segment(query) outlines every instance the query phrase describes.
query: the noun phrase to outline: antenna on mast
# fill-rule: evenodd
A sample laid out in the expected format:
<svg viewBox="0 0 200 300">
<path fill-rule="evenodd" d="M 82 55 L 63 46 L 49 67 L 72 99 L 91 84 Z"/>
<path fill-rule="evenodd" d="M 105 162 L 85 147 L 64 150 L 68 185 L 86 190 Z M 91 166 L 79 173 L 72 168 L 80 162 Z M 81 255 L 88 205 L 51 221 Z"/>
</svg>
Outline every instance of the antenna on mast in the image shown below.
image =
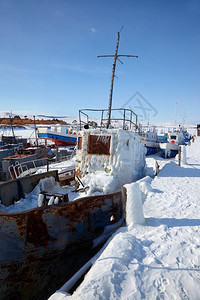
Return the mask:
<svg viewBox="0 0 200 300">
<path fill-rule="evenodd" d="M 185 110 L 184 108 L 183 117 L 183 128 L 185 124 Z"/>
<path fill-rule="evenodd" d="M 113 88 L 115 73 L 116 64 L 117 60 L 121 63 L 123 64 L 123 62 L 118 58 L 121 57 L 133 57 L 138 58 L 138 56 L 134 55 L 119 55 L 118 52 L 119 43 L 120 35 L 121 30 L 122 32 L 123 27 L 123 25 L 118 33 L 118 36 L 117 41 L 115 53 L 114 55 L 105 55 L 97 56 L 97 58 L 102 57 L 114 57 L 114 59 L 112 71 L 111 85 L 109 97 L 109 112 L 107 124 L 107 128 L 109 128 L 111 115 L 112 102 Z"/>
<path fill-rule="evenodd" d="M 120 34 L 124 26 L 123 24 L 119 32 Z"/>
<path fill-rule="evenodd" d="M 177 125 L 177 107 L 178 103 L 176 102 L 175 115 L 175 128 Z"/>
</svg>

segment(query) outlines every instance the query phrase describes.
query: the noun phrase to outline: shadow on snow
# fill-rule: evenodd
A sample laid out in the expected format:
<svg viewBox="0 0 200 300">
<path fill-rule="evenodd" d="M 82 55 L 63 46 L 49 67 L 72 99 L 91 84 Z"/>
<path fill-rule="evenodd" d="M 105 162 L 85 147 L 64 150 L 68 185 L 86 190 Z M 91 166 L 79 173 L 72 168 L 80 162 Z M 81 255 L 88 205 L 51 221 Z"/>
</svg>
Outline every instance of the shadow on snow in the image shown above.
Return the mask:
<svg viewBox="0 0 200 300">
<path fill-rule="evenodd" d="M 156 227 L 161 225 L 165 225 L 168 227 L 175 227 L 192 226 L 200 226 L 200 219 L 190 219 L 184 218 L 180 219 L 170 218 L 146 218 L 146 224 L 149 226 Z"/>
</svg>

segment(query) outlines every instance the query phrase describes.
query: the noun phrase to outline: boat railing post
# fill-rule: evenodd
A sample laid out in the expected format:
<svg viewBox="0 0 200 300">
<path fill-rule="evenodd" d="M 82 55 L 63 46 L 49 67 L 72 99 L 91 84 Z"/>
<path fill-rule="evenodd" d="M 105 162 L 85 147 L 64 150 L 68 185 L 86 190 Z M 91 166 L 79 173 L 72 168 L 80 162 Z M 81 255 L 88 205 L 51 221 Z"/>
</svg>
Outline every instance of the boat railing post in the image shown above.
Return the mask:
<svg viewBox="0 0 200 300">
<path fill-rule="evenodd" d="M 178 146 L 178 165 L 181 166 L 181 146 Z"/>
<path fill-rule="evenodd" d="M 168 143 L 166 143 L 165 156 L 166 159 L 168 155 Z"/>
<path fill-rule="evenodd" d="M 16 165 L 14 165 L 13 171 L 14 169 L 15 178 L 19 177 L 18 176 L 16 170 Z"/>
<path fill-rule="evenodd" d="M 101 120 L 100 127 L 101 129 L 103 126 L 103 118 L 104 110 L 102 110 Z"/>
<path fill-rule="evenodd" d="M 135 117 L 136 115 L 136 129 L 137 129 L 138 117 L 136 113 Z"/>
<path fill-rule="evenodd" d="M 47 157 L 47 172 L 49 172 L 49 159 Z"/>
<path fill-rule="evenodd" d="M 130 131 L 132 127 L 132 112 L 131 110 L 130 123 Z"/>
<path fill-rule="evenodd" d="M 80 129 L 81 131 L 81 111 L 79 109 L 79 117 L 80 125 L 79 123 Z"/>
<path fill-rule="evenodd" d="M 125 129 L 125 116 L 126 118 L 125 113 L 125 108 L 124 110 L 124 114 L 123 125 L 123 129 Z"/>
</svg>

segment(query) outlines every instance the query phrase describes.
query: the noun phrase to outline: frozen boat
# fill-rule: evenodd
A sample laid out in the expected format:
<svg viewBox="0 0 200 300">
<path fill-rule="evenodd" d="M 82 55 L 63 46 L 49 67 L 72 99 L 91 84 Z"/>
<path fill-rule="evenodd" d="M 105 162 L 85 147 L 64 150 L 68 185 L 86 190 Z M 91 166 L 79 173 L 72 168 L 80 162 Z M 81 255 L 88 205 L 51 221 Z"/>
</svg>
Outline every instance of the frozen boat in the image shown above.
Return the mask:
<svg viewBox="0 0 200 300">
<path fill-rule="evenodd" d="M 1 138 L 0 145 L 4 145 L 19 144 L 25 145 L 27 144 L 27 140 L 28 139 L 19 137 L 13 136 L 8 136 L 2 135 Z"/>
<path fill-rule="evenodd" d="M 78 133 L 78 137 L 76 153 L 76 176 L 82 178 L 86 185 L 92 179 L 91 186 L 95 188 L 95 182 L 97 188 L 99 187 L 99 191 L 105 192 L 107 188 L 111 187 L 116 190 L 122 188 L 123 184 L 132 182 L 140 178 L 144 175 L 145 163 L 145 156 L 146 150 L 144 146 L 141 142 L 141 137 L 136 131 L 138 130 L 137 121 L 137 116 L 135 123 L 133 117 L 133 112 L 128 109 L 112 109 L 111 113 L 110 122 L 111 126 L 113 121 L 121 121 L 122 127 L 121 129 L 108 129 L 103 126 L 108 123 L 104 116 L 108 112 L 105 110 L 98 110 L 101 116 L 100 127 L 94 129 L 80 130 Z M 120 119 L 116 119 L 117 112 L 120 112 Z M 128 123 L 130 130 L 126 130 L 126 126 Z M 88 110 L 83 111 L 85 116 Z M 87 122 L 88 124 L 89 117 L 87 117 Z"/>
<path fill-rule="evenodd" d="M 184 136 L 185 140 L 185 144 L 188 144 L 190 141 L 192 137 L 190 133 L 189 132 L 188 133 L 186 129 L 182 128 L 182 132 Z"/>
<path fill-rule="evenodd" d="M 11 145 L 4 145 L 0 146 L 0 180 L 6 180 L 6 175 L 3 171 L 2 163 L 5 158 L 11 155 L 12 155 L 21 148 L 24 146 L 21 144 L 13 144 Z"/>
<path fill-rule="evenodd" d="M 34 173 L 37 169 L 38 168 L 36 167 L 48 165 L 47 164 L 48 159 L 53 157 L 54 155 L 50 148 L 49 147 L 41 146 L 39 147 L 34 146 L 30 147 L 22 148 L 14 153 L 14 154 L 3 157 L 2 164 L 2 170 L 8 180 L 13 179 L 15 179 L 21 176 L 24 171 L 28 171 L 26 175 Z"/>
<path fill-rule="evenodd" d="M 76 145 L 77 139 L 77 131 L 71 127 L 64 125 L 57 124 L 49 127 L 40 127 L 36 130 L 38 130 L 38 138 L 45 139 L 46 141 L 49 140 L 53 141 L 57 146 L 65 146 Z"/>
<path fill-rule="evenodd" d="M 167 142 L 161 142 L 160 144 L 160 148 L 163 156 L 166 158 L 169 157 L 167 158 L 175 157 L 178 153 L 178 149 L 179 145 L 184 145 L 185 143 L 185 138 L 182 132 L 178 132 L 179 131 L 175 132 L 169 132 L 167 138 Z"/>
<path fill-rule="evenodd" d="M 145 146 L 147 150 L 146 155 L 151 155 L 156 153 L 160 150 L 159 145 L 157 133 L 153 131 L 154 132 L 146 131 L 148 132 L 144 132 L 140 133 L 141 139 L 141 143 Z"/>
<path fill-rule="evenodd" d="M 6 124 L 5 126 L 5 129 L 10 128 L 11 130 L 11 135 L 6 135 L 2 134 L 0 138 L 0 145 L 4 145 L 7 146 L 5 145 L 18 144 L 23 144 L 24 147 L 27 143 L 27 138 L 23 138 L 19 136 L 15 136 L 14 129 L 12 124 L 12 120 L 13 120 L 10 115 L 9 117 L 10 121 L 10 125 L 8 128 Z"/>
<path fill-rule="evenodd" d="M 120 129 L 116 130 L 99 128 L 83 130 L 78 133 L 78 140 L 76 162 L 75 177 L 80 186 L 78 190 L 83 190 L 82 196 L 73 201 L 67 202 L 68 192 L 60 196 L 64 202 L 48 205 L 44 201 L 43 206 L 15 213 L 0 212 L 0 291 L 5 299 L 46 299 L 81 267 L 86 263 L 92 252 L 97 251 L 95 239 L 98 237 L 102 244 L 124 221 L 122 194 L 121 189 L 124 184 L 140 178 L 144 176 L 145 166 L 145 148 L 140 142 L 140 136 L 135 132 Z M 45 173 L 13 180 L 0 185 L 0 195 L 1 203 L 8 206 L 12 205 L 24 195 L 33 189 L 41 176 L 45 178 Z M 53 196 L 59 196 L 46 189 L 39 194 L 49 198 L 48 204 Z M 57 173 L 51 171 L 51 176 L 57 177 Z M 105 228 L 110 229 L 105 233 Z"/>
<path fill-rule="evenodd" d="M 123 215 L 121 191 L 115 193 L 90 197 L 86 197 L 70 202 L 64 202 L 48 206 L 44 206 L 16 213 L 12 213 L 0 212 L 0 287 L 1 299 L 46 299 L 61 285 L 68 279 L 90 258 L 91 252 L 95 254 L 95 249 L 92 241 L 103 233 L 105 227 L 109 225 L 115 229 L 121 225 L 118 221 L 123 222 Z M 0 185 L 0 195 L 2 204 L 7 205 L 11 205 L 17 200 L 21 198 L 23 194 L 31 191 L 33 187 L 37 184 L 40 178 L 50 175 L 56 177 L 55 171 L 48 174 L 44 174 L 35 175 L 7 182 Z M 112 216 L 114 216 L 115 224 L 113 222 Z M 114 231 L 111 229 L 110 234 Z"/>
</svg>

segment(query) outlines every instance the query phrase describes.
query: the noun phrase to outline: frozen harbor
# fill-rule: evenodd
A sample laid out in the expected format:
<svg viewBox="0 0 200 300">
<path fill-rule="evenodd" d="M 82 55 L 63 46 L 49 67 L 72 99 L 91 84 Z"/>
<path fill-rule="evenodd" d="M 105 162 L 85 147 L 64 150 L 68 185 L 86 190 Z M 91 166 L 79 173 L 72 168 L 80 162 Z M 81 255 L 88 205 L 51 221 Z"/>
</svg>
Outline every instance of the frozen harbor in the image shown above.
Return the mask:
<svg viewBox="0 0 200 300">
<path fill-rule="evenodd" d="M 176 160 L 166 164 L 155 178 L 149 184 L 149 180 L 141 182 L 139 185 L 143 192 L 143 210 L 145 221 L 142 225 L 133 223 L 128 226 L 121 227 L 110 239 L 98 255 L 97 259 L 92 267 L 77 290 L 71 295 L 63 291 L 58 291 L 49 299 L 128 299 L 200 299 L 200 269 L 199 265 L 200 259 L 199 233 L 200 227 L 200 206 L 199 202 L 200 184 L 200 139 L 198 136 L 191 145 L 186 147 L 187 163 L 179 167 Z"/>
<path fill-rule="evenodd" d="M 200 188 L 200 138 L 197 137 L 192 145 L 186 147 L 187 161 L 179 168 L 177 159 L 163 159 L 157 154 L 146 158 L 146 177 L 134 184 L 127 185 L 129 205 L 131 200 L 135 205 L 130 205 L 127 214 L 127 225 L 119 229 L 108 241 L 101 251 L 96 255 L 92 261 L 93 266 L 86 275 L 83 281 L 73 294 L 68 294 L 69 290 L 61 290 L 52 295 L 51 299 L 136 299 L 200 299 L 199 261 L 200 257 L 199 236 L 200 216 L 198 204 Z M 41 182 L 33 191 L 15 204 L 8 207 L 0 206 L 2 211 L 11 213 L 37 207 L 38 203 L 38 196 L 45 183 Z M 65 170 L 68 166 L 75 164 L 75 159 L 64 163 L 51 165 L 51 169 Z M 110 183 L 107 175 L 105 184 L 105 177 L 99 171 L 98 176 L 101 180 L 104 190 Z M 155 159 L 160 167 L 159 175 L 152 180 L 155 169 Z M 96 186 L 95 176 L 87 194 L 101 192 L 90 189 Z M 69 201 L 74 200 L 75 194 L 69 192 Z M 54 191 L 58 191 L 60 187 L 53 184 Z M 83 181 L 85 185 L 89 184 L 86 177 Z M 23 137 L 26 131 L 22 131 Z"/>
</svg>

